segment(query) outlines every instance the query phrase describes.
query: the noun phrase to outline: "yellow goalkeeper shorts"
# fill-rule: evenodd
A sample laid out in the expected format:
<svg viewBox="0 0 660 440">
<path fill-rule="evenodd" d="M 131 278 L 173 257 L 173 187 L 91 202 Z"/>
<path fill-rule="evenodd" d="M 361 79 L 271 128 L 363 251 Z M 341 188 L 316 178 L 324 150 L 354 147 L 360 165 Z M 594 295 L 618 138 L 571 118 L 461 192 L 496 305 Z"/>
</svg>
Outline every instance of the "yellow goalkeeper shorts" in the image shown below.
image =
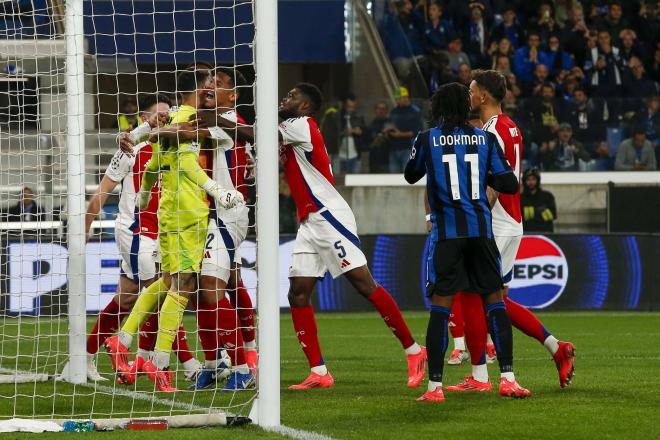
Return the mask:
<svg viewBox="0 0 660 440">
<path fill-rule="evenodd" d="M 177 232 L 163 232 L 159 234 L 161 253 L 161 267 L 163 272 L 169 272 L 169 274 L 191 272 L 199 272 L 204 253 L 207 225 L 201 223 L 192 228 L 185 229 Z"/>
</svg>

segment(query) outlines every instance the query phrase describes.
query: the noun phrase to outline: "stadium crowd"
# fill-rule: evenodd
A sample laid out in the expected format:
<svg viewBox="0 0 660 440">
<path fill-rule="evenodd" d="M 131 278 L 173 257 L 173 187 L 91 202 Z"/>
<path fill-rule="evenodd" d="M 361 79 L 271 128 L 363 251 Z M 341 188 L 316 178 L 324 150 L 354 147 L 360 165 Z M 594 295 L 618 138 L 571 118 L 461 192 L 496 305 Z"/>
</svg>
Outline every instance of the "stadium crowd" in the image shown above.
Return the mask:
<svg viewBox="0 0 660 440">
<path fill-rule="evenodd" d="M 660 151 L 660 125 L 658 87 L 660 56 L 658 1 L 638 1 L 560 0 L 536 2 L 484 0 L 466 1 L 444 0 L 398 0 L 390 2 L 379 24 L 383 42 L 402 84 L 412 84 L 415 75 L 423 77 L 430 94 L 444 83 L 456 81 L 469 85 L 473 69 L 497 69 L 507 76 L 510 88 L 502 109 L 522 128 L 525 141 L 523 169 L 534 167 L 548 171 L 605 170 L 656 170 L 656 157 Z M 411 96 L 407 88 L 399 88 L 394 94 L 395 108 L 388 108 L 389 99 L 375 104 L 373 120 L 367 122 L 360 114 L 354 96 L 345 97 L 340 107 L 332 107 L 323 117 L 322 127 L 337 172 L 401 172 L 411 140 L 426 121 L 424 105 L 414 104 L 427 96 Z"/>
</svg>

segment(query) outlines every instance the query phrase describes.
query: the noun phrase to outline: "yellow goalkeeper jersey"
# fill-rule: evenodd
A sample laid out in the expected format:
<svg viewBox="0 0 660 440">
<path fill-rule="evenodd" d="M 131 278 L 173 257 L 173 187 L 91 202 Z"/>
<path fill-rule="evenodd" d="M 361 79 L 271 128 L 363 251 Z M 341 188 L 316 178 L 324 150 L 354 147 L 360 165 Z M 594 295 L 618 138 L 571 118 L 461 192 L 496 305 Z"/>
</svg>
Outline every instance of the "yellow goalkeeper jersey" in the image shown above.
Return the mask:
<svg viewBox="0 0 660 440">
<path fill-rule="evenodd" d="M 199 144 L 195 141 L 184 141 L 165 140 L 157 147 L 159 166 L 162 175 L 161 188 L 161 195 L 158 212 L 159 228 L 160 232 L 176 232 L 186 229 L 202 227 L 207 222 L 209 210 L 205 191 L 201 187 L 208 178 L 199 165 Z M 197 112 L 192 106 L 184 105 L 170 115 L 170 125 L 188 121 Z"/>
</svg>

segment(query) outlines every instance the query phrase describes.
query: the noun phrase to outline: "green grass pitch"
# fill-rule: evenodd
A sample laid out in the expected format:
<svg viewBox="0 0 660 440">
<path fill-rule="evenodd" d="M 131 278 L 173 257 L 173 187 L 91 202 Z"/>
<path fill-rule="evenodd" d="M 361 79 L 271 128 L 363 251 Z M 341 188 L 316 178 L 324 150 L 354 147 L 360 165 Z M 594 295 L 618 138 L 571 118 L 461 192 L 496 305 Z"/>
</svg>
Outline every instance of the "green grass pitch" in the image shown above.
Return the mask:
<svg viewBox="0 0 660 440">
<path fill-rule="evenodd" d="M 308 371 L 305 359 L 296 342 L 288 314 L 282 314 L 282 423 L 287 426 L 340 439 L 412 439 L 452 437 L 470 439 L 496 438 L 533 439 L 539 438 L 582 439 L 660 438 L 660 314 L 654 313 L 544 313 L 539 316 L 556 336 L 574 342 L 577 348 L 576 375 L 572 387 L 559 389 L 556 370 L 546 350 L 537 342 L 515 331 L 515 369 L 518 380 L 535 394 L 530 400 L 516 401 L 501 398 L 495 393 L 461 395 L 446 393 L 447 401 L 443 404 L 418 403 L 413 400 L 423 391 L 407 389 L 405 360 L 398 344 L 376 314 L 319 314 L 318 321 L 323 354 L 336 382 L 333 389 L 294 392 L 286 389 L 287 385 L 303 379 Z M 93 407 L 95 413 L 121 415 L 127 411 L 161 413 L 185 410 L 158 403 L 135 401 L 131 398 L 92 392 L 91 388 L 77 389 L 74 397 L 71 385 L 48 383 L 0 386 L 0 416 L 5 419 L 15 413 L 29 415 L 34 411 L 65 414 Z M 221 439 L 282 438 L 251 427 L 173 430 L 164 433 L 122 431 L 76 435 L 135 440 L 157 438 Z M 180 404 L 189 402 L 200 407 L 230 406 L 238 413 L 252 397 L 251 392 L 227 396 L 212 390 L 195 394 L 183 393 L 174 400 Z M 418 340 L 423 341 L 427 317 L 426 313 L 404 313 Z M 445 368 L 445 384 L 455 383 L 469 372 L 469 365 Z M 5 318 L 2 367 L 7 368 L 7 356 L 12 350 L 9 334 L 18 331 Z M 39 349 L 45 361 L 48 350 L 54 350 L 61 341 L 43 340 L 32 341 L 32 349 Z M 24 350 L 18 364 L 26 367 L 35 359 Z M 30 347 L 29 328 L 22 329 L 21 347 Z M 142 377 L 137 386 L 139 390 L 150 390 L 150 381 Z M 3 434 L 3 438 L 27 438 L 31 434 Z M 110 367 L 103 355 L 100 368 L 106 374 Z M 489 367 L 492 379 L 499 376 L 495 363 Z M 65 434 L 42 434 L 39 438 L 59 438 Z M 159 392 L 159 399 L 172 399 Z M 195 324 L 191 320 L 186 328 L 193 329 Z M 43 331 L 53 333 L 52 324 Z M 54 400 L 53 391 L 60 394 Z"/>
</svg>

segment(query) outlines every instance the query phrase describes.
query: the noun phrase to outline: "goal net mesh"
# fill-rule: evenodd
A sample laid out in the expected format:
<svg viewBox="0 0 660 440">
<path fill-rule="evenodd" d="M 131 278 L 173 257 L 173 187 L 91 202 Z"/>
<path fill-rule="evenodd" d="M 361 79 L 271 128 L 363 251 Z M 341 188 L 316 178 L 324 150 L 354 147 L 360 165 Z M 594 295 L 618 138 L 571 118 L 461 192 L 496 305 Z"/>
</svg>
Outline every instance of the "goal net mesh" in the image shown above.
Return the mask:
<svg viewBox="0 0 660 440">
<path fill-rule="evenodd" d="M 148 376 L 139 376 L 133 385 L 119 384 L 103 345 L 106 334 L 100 334 L 98 342 L 85 347 L 102 380 L 76 384 L 64 379 L 70 352 L 69 331 L 72 320 L 84 320 L 87 339 L 102 311 L 116 298 L 124 263 L 118 247 L 120 199 L 127 196 L 123 179 L 108 193 L 96 193 L 118 149 L 117 135 L 143 123 L 141 103 L 145 96 L 168 95 L 173 107 L 181 106 L 181 90 L 177 90 L 177 76 L 194 64 L 198 69 L 224 67 L 233 72 L 239 98 L 236 110 L 249 124 L 254 121 L 253 0 L 84 1 L 84 73 L 78 85 L 84 89 L 84 161 L 86 204 L 95 196 L 104 205 L 91 224 L 85 251 L 85 316 L 69 313 L 67 281 L 72 269 L 67 249 L 69 240 L 87 240 L 84 236 L 67 238 L 67 228 L 72 220 L 67 211 L 67 176 L 69 172 L 67 153 L 66 4 L 65 0 L 21 0 L 2 3 L 0 11 L 0 131 L 0 419 L 13 418 L 95 420 L 177 416 L 210 415 L 209 419 L 191 418 L 202 424 L 223 414 L 247 416 L 258 391 L 254 385 L 247 391 L 224 391 L 221 379 L 205 390 L 191 390 L 186 368 L 177 359 L 177 344 L 173 349 L 170 362 L 176 393 L 159 393 Z M 248 166 L 236 172 L 244 173 L 249 211 L 249 233 L 239 248 L 242 279 L 254 305 L 256 288 L 256 241 L 253 215 L 255 196 L 249 144 L 247 154 Z M 202 349 L 196 315 L 199 280 L 182 321 L 190 353 L 202 366 L 211 356 Z M 244 300 L 230 301 L 240 329 L 233 334 L 250 335 L 250 308 Z M 213 141 L 199 140 L 201 165 L 211 173 L 214 167 L 202 158 L 220 155 Z M 227 341 L 223 328 L 232 325 L 219 321 L 219 346 L 241 345 L 241 340 Z M 130 309 L 130 304 L 114 312 L 113 335 Z M 133 342 L 127 359 L 135 360 L 141 337 L 149 331 L 143 327 Z M 208 99 L 216 98 L 215 83 L 209 89 Z M 237 289 L 230 285 L 225 293 L 227 300 Z M 247 81 L 237 84 L 235 72 L 239 72 Z M 137 257 L 138 248 L 133 248 L 129 260 Z M 233 161 L 227 151 L 229 167 Z"/>
</svg>

